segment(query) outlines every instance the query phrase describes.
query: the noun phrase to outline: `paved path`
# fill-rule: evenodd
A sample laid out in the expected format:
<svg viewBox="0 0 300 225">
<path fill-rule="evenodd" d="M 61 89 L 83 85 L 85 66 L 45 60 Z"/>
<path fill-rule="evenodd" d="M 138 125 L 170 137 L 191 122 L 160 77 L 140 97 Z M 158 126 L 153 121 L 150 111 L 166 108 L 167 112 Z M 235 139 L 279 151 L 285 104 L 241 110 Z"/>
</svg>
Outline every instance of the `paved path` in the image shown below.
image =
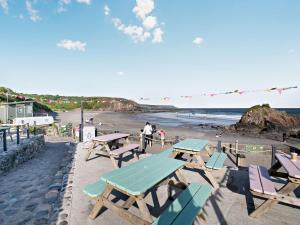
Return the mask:
<svg viewBox="0 0 300 225">
<path fill-rule="evenodd" d="M 30 224 L 34 225 L 43 224 L 49 224 L 50 213 L 55 199 L 50 196 L 46 199 L 45 196 L 49 190 L 49 185 L 53 184 L 54 177 L 61 166 L 63 160 L 69 149 L 66 144 L 58 139 L 54 139 L 46 140 L 46 151 L 41 152 L 33 159 L 23 164 L 7 173 L 0 176 L 0 225 L 13 225 Z"/>
</svg>

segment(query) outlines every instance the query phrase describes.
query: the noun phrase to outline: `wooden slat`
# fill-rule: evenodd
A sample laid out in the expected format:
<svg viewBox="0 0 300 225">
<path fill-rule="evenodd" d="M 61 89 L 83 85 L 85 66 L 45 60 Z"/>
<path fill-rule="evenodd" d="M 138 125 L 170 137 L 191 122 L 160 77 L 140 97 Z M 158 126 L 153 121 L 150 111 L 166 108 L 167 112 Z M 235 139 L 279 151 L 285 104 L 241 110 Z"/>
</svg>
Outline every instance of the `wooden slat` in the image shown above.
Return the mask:
<svg viewBox="0 0 300 225">
<path fill-rule="evenodd" d="M 222 169 L 227 156 L 225 153 L 219 152 L 214 152 L 212 156 L 210 158 L 206 164 L 206 167 L 212 169 Z"/>
<path fill-rule="evenodd" d="M 221 153 L 220 152 L 219 157 L 214 166 L 213 169 L 217 170 L 218 169 L 222 169 L 224 167 L 224 163 L 227 157 L 228 156 L 224 153 Z"/>
<path fill-rule="evenodd" d="M 172 203 L 172 204 L 168 206 L 160 216 L 156 219 L 152 225 L 167 225 L 172 224 L 178 215 L 191 200 L 195 194 L 196 194 L 200 187 L 200 185 L 198 184 L 193 183 L 189 185 L 187 189 L 182 192 Z"/>
<path fill-rule="evenodd" d="M 139 148 L 139 145 L 137 144 L 129 144 L 129 145 L 116 149 L 112 151 L 110 151 L 110 154 L 117 156 L 126 152 Z"/>
<path fill-rule="evenodd" d="M 124 138 L 131 136 L 129 135 L 131 134 L 117 133 L 111 133 L 113 134 L 104 135 L 93 138 L 93 141 L 104 142 L 109 142 Z"/>
<path fill-rule="evenodd" d="M 271 195 L 275 195 L 277 194 L 273 184 L 268 173 L 268 171 L 265 167 L 253 165 L 251 165 L 250 164 L 249 169 L 250 189 L 259 193 L 261 193 Z"/>
<path fill-rule="evenodd" d="M 168 207 L 155 221 L 152 225 L 179 225 L 186 224 L 184 225 L 192 224 L 195 218 L 199 213 L 199 211 L 203 208 L 213 189 L 210 185 L 202 185 L 194 183 L 191 183 L 188 188 L 183 191 L 174 202 L 171 203 Z"/>
<path fill-rule="evenodd" d="M 106 184 L 104 181 L 100 180 L 98 182 L 91 184 L 87 185 L 83 190 L 84 193 L 93 198 L 94 198 L 100 195 L 104 192 Z"/>
<path fill-rule="evenodd" d="M 204 150 L 204 148 L 208 143 L 208 141 L 207 140 L 195 139 L 186 139 L 174 145 L 173 148 L 178 149 L 180 149 L 192 151 L 200 151 Z"/>
<path fill-rule="evenodd" d="M 267 168 L 260 166 L 258 166 L 258 171 L 260 175 L 261 184 L 263 189 L 263 193 L 266 194 L 272 195 L 276 195 L 276 191 L 273 183 L 270 179 Z"/>
<path fill-rule="evenodd" d="M 207 185 L 202 185 L 192 199 L 180 213 L 172 224 L 173 225 L 192 224 L 195 219 L 196 215 L 197 216 L 204 206 L 211 193 L 213 189 L 211 186 Z"/>
<path fill-rule="evenodd" d="M 298 158 L 299 159 L 295 162 L 291 161 L 290 156 L 286 154 L 281 154 L 277 153 L 276 156 L 276 157 L 281 164 L 291 177 L 300 178 L 300 159 Z"/>
<path fill-rule="evenodd" d="M 256 165 L 249 165 L 249 175 L 250 185 L 250 189 L 256 192 L 263 193 L 262 184 L 261 186 L 260 176 L 258 170 L 258 166 Z"/>
<path fill-rule="evenodd" d="M 102 176 L 102 180 L 132 195 L 140 195 L 144 193 L 151 188 L 156 184 L 160 182 L 170 175 L 178 169 L 184 166 L 185 162 L 169 158 L 153 156 L 149 157 L 116 170 L 107 173 Z"/>
<path fill-rule="evenodd" d="M 163 151 L 157 154 L 157 156 L 164 157 L 171 157 L 173 152 L 173 148 L 169 148 L 169 149 Z"/>
</svg>

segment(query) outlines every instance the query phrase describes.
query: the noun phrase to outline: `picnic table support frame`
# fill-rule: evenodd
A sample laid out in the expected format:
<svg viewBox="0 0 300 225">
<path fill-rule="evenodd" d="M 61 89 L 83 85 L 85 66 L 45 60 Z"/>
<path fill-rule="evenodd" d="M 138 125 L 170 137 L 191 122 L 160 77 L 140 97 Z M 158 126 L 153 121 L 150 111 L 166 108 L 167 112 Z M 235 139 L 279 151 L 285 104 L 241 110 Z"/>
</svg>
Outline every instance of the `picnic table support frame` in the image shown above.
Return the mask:
<svg viewBox="0 0 300 225">
<path fill-rule="evenodd" d="M 151 215 L 147 205 L 145 201 L 145 197 L 152 192 L 147 190 L 144 194 L 134 195 L 127 193 L 127 191 L 121 189 L 113 185 L 106 183 L 105 191 L 99 196 L 95 198 L 96 200 L 94 207 L 89 216 L 89 218 L 94 220 L 98 215 L 102 208 L 104 207 L 114 212 L 124 219 L 133 224 L 138 225 L 151 225 L 154 221 Z M 181 173 L 182 166 L 175 171 L 157 184 L 149 190 L 157 190 L 157 188 L 163 185 L 170 184 L 171 180 L 175 187 L 177 187 L 172 178 L 177 177 L 180 182 L 177 184 L 184 184 L 184 188 L 188 185 L 185 183 L 185 179 Z M 117 191 L 128 196 L 128 199 L 120 206 L 109 200 L 109 197 L 113 190 Z M 132 214 L 128 209 L 136 202 L 140 213 L 139 215 Z M 178 188 L 183 189 L 179 185 Z"/>
<path fill-rule="evenodd" d="M 288 203 L 294 205 L 300 206 L 300 200 L 298 199 L 287 196 L 281 196 L 282 195 L 287 195 L 294 191 L 294 190 L 300 186 L 300 183 L 295 183 L 289 182 L 283 186 L 279 191 L 278 194 L 284 199 L 285 198 L 289 200 L 285 201 L 280 201 L 282 202 Z M 265 202 L 260 205 L 257 209 L 250 214 L 250 217 L 257 218 L 264 214 L 265 213 L 273 206 L 279 202 L 280 200 L 277 195 L 274 196 L 270 196 L 271 199 L 266 200 Z M 263 195 L 262 193 L 261 197 L 266 198 L 266 195 Z M 260 195 L 255 193 L 254 193 L 256 195 Z"/>
<path fill-rule="evenodd" d="M 289 173 L 278 172 L 278 171 L 282 166 L 282 165 L 278 159 L 268 171 L 271 176 L 277 176 L 287 178 L 287 183 L 278 191 L 276 195 L 268 195 L 251 191 L 251 193 L 255 196 L 261 197 L 266 199 L 268 199 L 264 202 L 256 209 L 249 215 L 254 218 L 258 218 L 259 217 L 265 213 L 273 206 L 279 202 L 281 202 L 289 204 L 295 206 L 300 206 L 300 199 L 294 198 L 295 197 L 291 197 L 288 195 L 300 186 L 300 179 L 298 178 L 291 177 L 287 174 Z"/>
</svg>

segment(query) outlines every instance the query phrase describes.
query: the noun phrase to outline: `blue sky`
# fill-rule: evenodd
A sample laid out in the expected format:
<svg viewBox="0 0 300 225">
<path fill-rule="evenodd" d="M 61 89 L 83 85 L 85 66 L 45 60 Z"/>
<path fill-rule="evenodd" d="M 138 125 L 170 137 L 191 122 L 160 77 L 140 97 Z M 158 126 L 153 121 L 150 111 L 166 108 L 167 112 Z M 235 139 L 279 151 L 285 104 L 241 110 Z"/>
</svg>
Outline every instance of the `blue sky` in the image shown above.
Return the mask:
<svg viewBox="0 0 300 225">
<path fill-rule="evenodd" d="M 181 107 L 248 107 L 256 104 L 269 103 L 275 107 L 300 107 L 300 89 L 286 90 L 281 96 L 276 92 L 269 93 L 263 92 L 210 97 L 198 95 L 202 93 L 211 93 L 235 90 L 252 90 L 300 85 L 300 1 L 293 0 L 209 0 L 170 0 L 59 0 L 55 1 L 45 0 L 0 0 L 0 84 L 22 92 L 93 96 L 113 96 L 137 99 L 141 97 L 150 97 L 154 99 L 143 103 L 174 104 Z M 196 96 L 191 100 L 176 98 L 166 102 L 160 100 L 160 97 L 190 95 Z"/>
</svg>

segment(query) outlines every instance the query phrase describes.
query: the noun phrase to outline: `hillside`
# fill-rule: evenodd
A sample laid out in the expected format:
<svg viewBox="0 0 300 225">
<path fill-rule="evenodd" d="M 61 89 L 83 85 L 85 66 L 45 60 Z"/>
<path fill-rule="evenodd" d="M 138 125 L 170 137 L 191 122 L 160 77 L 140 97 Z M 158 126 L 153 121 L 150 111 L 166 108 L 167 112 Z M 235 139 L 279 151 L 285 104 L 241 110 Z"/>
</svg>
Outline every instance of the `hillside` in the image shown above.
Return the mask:
<svg viewBox="0 0 300 225">
<path fill-rule="evenodd" d="M 19 93 L 5 87 L 0 87 L 0 102 L 7 102 L 7 93 L 8 95 L 8 101 L 11 102 L 29 100 L 34 100 L 34 112 L 37 113 L 41 112 L 62 111 L 72 110 L 80 108 L 81 102 L 83 100 L 83 105 L 85 109 L 90 110 L 119 111 L 140 111 L 141 109 L 140 105 L 133 101 L 122 98 L 104 97 L 85 97 L 71 96 L 49 95 L 43 95 L 33 94 Z"/>
</svg>

